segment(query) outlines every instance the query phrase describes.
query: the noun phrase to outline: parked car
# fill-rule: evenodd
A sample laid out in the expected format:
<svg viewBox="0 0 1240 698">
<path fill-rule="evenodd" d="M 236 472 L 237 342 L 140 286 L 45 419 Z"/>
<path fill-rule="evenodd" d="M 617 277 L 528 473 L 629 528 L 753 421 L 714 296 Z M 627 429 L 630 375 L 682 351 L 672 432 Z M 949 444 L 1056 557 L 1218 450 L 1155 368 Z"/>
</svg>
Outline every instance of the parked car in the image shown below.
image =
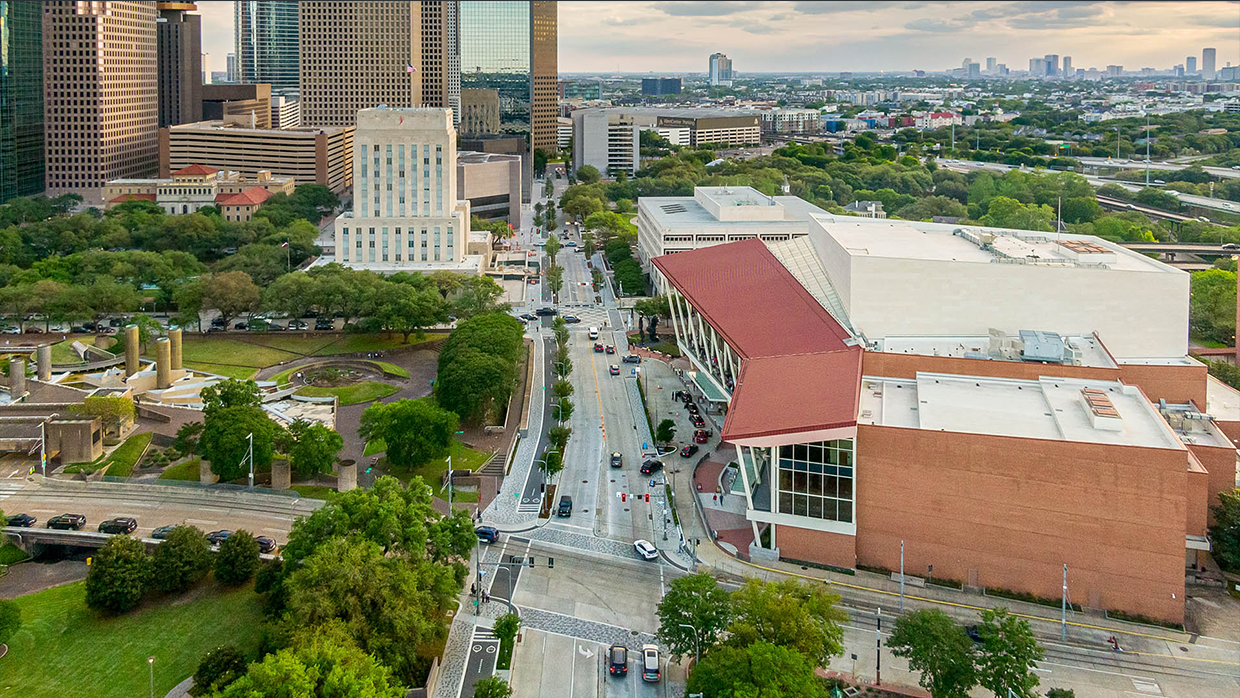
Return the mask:
<svg viewBox="0 0 1240 698">
<path fill-rule="evenodd" d="M 268 321 L 266 329 L 269 331 L 285 331 L 290 328 L 274 322 Z"/>
<path fill-rule="evenodd" d="M 112 327 L 119 328 L 124 326 L 124 319 L 120 318 L 110 318 L 108 324 Z"/>
<path fill-rule="evenodd" d="M 683 457 L 690 457 L 694 455 L 699 451 L 699 447 L 695 444 L 688 444 L 681 449 L 680 454 Z"/>
<path fill-rule="evenodd" d="M 659 682 L 661 678 L 660 661 L 659 651 L 657 646 L 652 644 L 644 644 L 642 647 L 642 680 L 646 682 Z"/>
<path fill-rule="evenodd" d="M 206 538 L 209 543 L 214 546 L 217 546 L 228 539 L 233 535 L 233 531 L 229 530 L 218 530 L 207 534 Z"/>
<path fill-rule="evenodd" d="M 565 495 L 560 498 L 557 511 L 557 517 L 569 517 L 572 513 L 572 501 L 570 496 Z"/>
<path fill-rule="evenodd" d="M 233 330 L 244 330 L 248 329 L 249 325 L 246 321 L 239 321 L 234 323 Z"/>
<path fill-rule="evenodd" d="M 533 321 L 537 319 L 536 315 L 529 313 L 525 313 L 521 315 L 520 314 L 519 318 L 525 321 Z"/>
<path fill-rule="evenodd" d="M 137 520 L 127 517 L 118 517 L 101 522 L 98 527 L 98 531 L 102 533 L 115 534 L 128 534 L 133 532 L 137 527 Z"/>
<path fill-rule="evenodd" d="M 698 414 L 690 414 L 690 421 L 696 429 L 700 429 L 704 428 L 705 422 L 703 418 Z"/>
<path fill-rule="evenodd" d="M 618 365 L 613 364 L 609 366 L 609 374 L 613 376 L 620 376 L 620 370 Z"/>
<path fill-rule="evenodd" d="M 22 330 L 18 327 L 6 327 L 2 330 L 0 330 L 3 334 L 21 334 Z"/>
<path fill-rule="evenodd" d="M 664 465 L 661 461 L 652 459 L 644 461 L 640 469 L 640 473 L 644 475 L 650 475 L 659 470 L 663 469 Z"/>
<path fill-rule="evenodd" d="M 686 405 L 692 401 L 692 398 L 689 392 L 684 390 L 678 390 L 673 393 L 673 399 L 683 401 Z"/>
<path fill-rule="evenodd" d="M 489 526 L 480 526 L 475 529 L 476 535 L 481 542 L 490 543 L 498 542 L 500 533 L 497 528 Z"/>
<path fill-rule="evenodd" d="M 622 467 L 623 458 L 621 452 L 612 452 L 610 459 L 610 466 L 614 468 L 618 468 Z"/>
<path fill-rule="evenodd" d="M 61 514 L 48 520 L 46 527 L 50 529 L 65 530 L 80 530 L 86 525 L 86 516 L 79 514 Z"/>
<path fill-rule="evenodd" d="M 36 326 L 30 326 L 26 327 L 24 331 L 28 334 L 43 334 L 44 330 Z"/>
<path fill-rule="evenodd" d="M 535 314 L 540 317 L 545 316 L 554 316 L 558 314 L 558 312 L 555 308 L 544 307 L 536 309 Z"/>
<path fill-rule="evenodd" d="M 615 354 L 616 352 L 615 347 L 612 345 L 605 345 L 604 349 L 606 354 Z"/>
<path fill-rule="evenodd" d="M 707 431 L 703 429 L 697 429 L 694 433 L 694 442 L 699 444 L 703 444 L 707 443 L 709 437 Z"/>
<path fill-rule="evenodd" d="M 275 540 L 266 536 L 260 536 L 255 539 L 258 544 L 260 549 L 260 553 L 267 554 L 274 553 L 277 549 L 277 544 Z"/>
<path fill-rule="evenodd" d="M 599 343 L 595 343 L 593 346 L 593 351 L 596 353 L 604 353 L 604 348 L 603 344 Z"/>
<path fill-rule="evenodd" d="M 7 526 L 16 527 L 31 527 L 37 522 L 37 518 L 31 515 L 22 513 L 23 514 L 17 514 L 7 517 Z"/>
<path fill-rule="evenodd" d="M 309 326 L 305 321 L 299 320 L 291 320 L 288 324 L 288 330 L 307 330 Z"/>
<path fill-rule="evenodd" d="M 330 331 L 334 330 L 334 321 L 329 318 L 318 318 L 315 322 L 314 329 L 317 331 Z"/>
<path fill-rule="evenodd" d="M 561 316 L 567 324 L 574 324 L 582 322 L 579 318 L 573 315 L 566 314 Z"/>
<path fill-rule="evenodd" d="M 609 663 L 609 671 L 610 675 L 623 677 L 627 675 L 628 667 L 628 649 L 623 645 L 612 645 L 608 651 Z"/>
<path fill-rule="evenodd" d="M 622 358 L 623 363 L 627 363 L 640 364 L 641 360 L 640 356 L 633 354 L 628 354 Z"/>
<path fill-rule="evenodd" d="M 651 542 L 640 539 L 633 542 L 635 550 L 640 557 L 645 560 L 656 560 L 658 557 L 658 552 L 655 546 Z"/>
<path fill-rule="evenodd" d="M 166 539 L 168 536 L 177 526 L 173 525 L 168 525 L 164 526 L 161 526 L 153 530 L 150 537 L 154 539 L 161 540 Z"/>
</svg>

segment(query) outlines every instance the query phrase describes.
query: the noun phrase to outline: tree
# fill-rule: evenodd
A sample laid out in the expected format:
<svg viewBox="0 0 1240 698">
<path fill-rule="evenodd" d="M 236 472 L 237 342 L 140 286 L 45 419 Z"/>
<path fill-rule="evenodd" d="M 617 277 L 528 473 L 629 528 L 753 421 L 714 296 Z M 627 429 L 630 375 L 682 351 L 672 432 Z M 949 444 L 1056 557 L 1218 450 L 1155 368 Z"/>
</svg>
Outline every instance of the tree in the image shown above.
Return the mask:
<svg viewBox="0 0 1240 698">
<path fill-rule="evenodd" d="M 1035 668 L 1044 655 L 1044 650 L 1037 642 L 1027 620 L 1010 614 L 1005 607 L 983 610 L 981 622 L 977 629 L 982 640 L 976 663 L 980 685 L 998 696 L 1018 696 L 1022 698 L 1035 698 L 1039 681 Z"/>
<path fill-rule="evenodd" d="M 238 530 L 221 543 L 216 557 L 214 572 L 217 581 L 228 586 L 237 586 L 248 582 L 257 570 L 260 560 L 260 548 L 254 537 L 248 531 Z"/>
<path fill-rule="evenodd" d="M 153 581 L 162 593 L 180 593 L 187 590 L 202 577 L 211 566 L 211 558 L 210 545 L 202 531 L 190 525 L 182 525 L 174 528 L 160 545 L 156 546 L 151 556 Z"/>
<path fill-rule="evenodd" d="M 1073 689 L 1052 688 L 1046 693 L 1046 698 L 1075 698 L 1075 693 Z"/>
<path fill-rule="evenodd" d="M 564 468 L 561 454 L 558 451 L 550 450 L 544 452 L 542 460 L 537 461 L 537 465 L 547 481 L 552 481 Z"/>
<path fill-rule="evenodd" d="M 581 165 L 576 171 L 576 176 L 579 182 L 586 184 L 594 184 L 600 181 L 600 174 L 597 168 L 591 165 Z"/>
<path fill-rule="evenodd" d="M 473 698 L 509 698 L 512 694 L 512 689 L 505 681 L 497 676 L 488 676 L 476 682 L 474 686 Z"/>
<path fill-rule="evenodd" d="M 1240 488 L 1219 493 L 1219 503 L 1211 507 L 1215 523 L 1209 527 L 1210 537 L 1213 544 L 1215 556 L 1222 566 L 1232 571 L 1240 570 Z"/>
<path fill-rule="evenodd" d="M 335 431 L 319 423 L 311 423 L 300 419 L 293 422 L 288 428 L 288 442 L 286 452 L 289 457 L 292 470 L 302 479 L 310 478 L 320 473 L 329 472 L 339 452 L 343 447 L 343 438 Z"/>
<path fill-rule="evenodd" d="M 241 407 L 259 407 L 261 403 L 261 394 L 256 382 L 249 380 L 239 380 L 231 378 L 203 388 L 200 394 L 204 414 L 208 415 L 222 408 Z"/>
<path fill-rule="evenodd" d="M 104 396 L 89 396 L 81 403 L 72 407 L 72 411 L 76 414 L 89 417 L 96 417 L 100 419 L 105 432 L 119 436 L 124 426 L 132 422 L 135 416 L 136 411 L 133 401 L 130 397 L 118 396 L 114 397 Z"/>
<path fill-rule="evenodd" d="M 223 319 L 226 325 L 238 315 L 251 311 L 257 307 L 261 298 L 262 291 L 253 281 L 250 275 L 243 271 L 230 271 L 226 272 L 210 274 L 202 276 L 202 307 L 210 309 L 215 309 Z"/>
<path fill-rule="evenodd" d="M 1210 339 L 1229 344 L 1233 341 L 1236 332 L 1235 319 L 1237 273 L 1214 269 L 1192 273 L 1190 280 L 1190 325 L 1195 333 Z"/>
<path fill-rule="evenodd" d="M 720 587 L 714 577 L 703 572 L 673 580 L 657 608 L 660 625 L 658 636 L 660 642 L 667 646 L 673 659 L 678 662 L 682 656 L 692 656 L 699 651 L 707 653 L 718 643 L 724 631 L 732 620 L 731 606 L 728 592 Z M 682 627 L 681 624 L 693 626 L 694 630 Z"/>
<path fill-rule="evenodd" d="M 459 318 L 470 318 L 494 311 L 505 310 L 509 305 L 505 303 L 501 304 L 499 300 L 504 294 L 503 288 L 492 278 L 486 275 L 474 275 L 465 279 L 462 283 L 460 293 L 452 305 Z"/>
<path fill-rule="evenodd" d="M 821 698 L 825 692 L 814 671 L 814 664 L 803 655 L 790 648 L 778 646 L 767 642 L 759 642 L 743 647 L 721 647 L 706 655 L 689 677 L 686 686 L 686 694 L 700 694 L 717 698 Z"/>
<path fill-rule="evenodd" d="M 591 233 L 584 233 L 582 236 L 582 247 L 586 260 L 591 260 L 597 250 L 595 239 L 595 235 Z"/>
<path fill-rule="evenodd" d="M 967 698 L 971 689 L 978 683 L 973 643 L 964 630 L 939 609 L 924 609 L 910 612 L 896 620 L 893 632 L 887 643 L 894 655 L 908 660 L 910 669 L 921 673 L 919 684 L 931 693 L 934 698 Z"/>
<path fill-rule="evenodd" d="M 437 406 L 427 399 L 403 399 L 389 403 L 376 403 L 365 410 L 360 421 L 359 436 L 366 441 L 381 439 L 386 443 L 387 460 L 395 466 L 414 467 L 443 456 L 447 453 L 458 424 L 458 416 Z"/>
<path fill-rule="evenodd" d="M 1033 204 L 1027 205 L 1017 200 L 1003 196 L 997 196 L 990 200 L 987 214 L 979 221 L 986 226 L 1041 231 L 1053 231 L 1052 222 L 1056 213 L 1050 206 Z"/>
<path fill-rule="evenodd" d="M 502 641 L 511 644 L 515 639 L 521 625 L 521 620 L 519 616 L 511 612 L 502 616 L 494 621 L 493 628 L 494 635 Z"/>
<path fill-rule="evenodd" d="M 1103 211 L 1094 198 L 1090 197 L 1076 197 L 1064 201 L 1062 207 L 1062 219 L 1068 223 L 1082 223 L 1091 222 L 1103 215 Z"/>
<path fill-rule="evenodd" d="M 252 467 L 255 472 L 270 466 L 274 452 L 274 441 L 281 428 L 258 406 L 219 407 L 207 414 L 200 440 L 201 455 L 210 462 L 211 471 L 225 482 L 237 479 L 248 473 Z M 252 453 L 252 464 L 248 460 Z"/>
<path fill-rule="evenodd" d="M 0 645 L 6 644 L 16 633 L 21 626 L 22 622 L 21 615 L 21 609 L 15 600 L 8 599 L 0 600 Z"/>
<path fill-rule="evenodd" d="M 425 328 L 447 320 L 447 305 L 439 293 L 433 288 L 419 289 L 407 284 L 389 282 L 382 285 L 375 299 L 374 315 L 388 332 L 398 332 L 402 334 L 403 340 L 406 344 L 410 336 L 416 332 L 419 337 L 423 337 Z"/>
<path fill-rule="evenodd" d="M 556 263 L 556 259 L 561 247 L 560 241 L 556 235 L 550 235 L 546 241 L 544 249 L 550 261 L 550 266 L 554 267 Z"/>
<path fill-rule="evenodd" d="M 177 431 L 174 443 L 174 448 L 180 453 L 186 456 L 191 456 L 200 453 L 200 440 L 204 426 L 204 422 L 186 422 Z"/>
<path fill-rule="evenodd" d="M 204 654 L 193 677 L 193 685 L 194 693 L 199 696 L 206 696 L 222 691 L 246 673 L 248 663 L 242 653 L 234 645 L 225 645 L 211 650 Z"/>
<path fill-rule="evenodd" d="M 603 210 L 603 206 L 602 201 L 598 198 L 582 196 L 573 199 L 562 209 L 569 215 L 584 220 L 593 214 Z"/>
<path fill-rule="evenodd" d="M 558 294 L 563 286 L 563 267 L 554 264 L 548 268 L 546 277 L 549 289 L 552 293 L 554 298 L 558 301 Z"/>
<path fill-rule="evenodd" d="M 561 379 L 554 382 L 551 387 L 554 398 L 558 400 L 571 396 L 574 392 L 574 388 L 571 381 Z"/>
<path fill-rule="evenodd" d="M 550 428 L 548 431 L 548 440 L 551 444 L 553 448 L 562 454 L 565 453 L 567 443 L 572 433 L 572 428 L 561 424 Z"/>
<path fill-rule="evenodd" d="M 339 698 L 345 696 L 364 698 L 401 698 L 406 692 L 379 657 L 373 656 L 353 642 L 347 629 L 338 621 L 313 628 L 309 628 L 296 636 L 290 646 L 267 656 L 261 661 L 249 665 L 247 672 L 220 693 L 220 698 Z"/>
<path fill-rule="evenodd" d="M 525 327 L 522 322 L 504 312 L 487 312 L 470 318 L 457 326 L 441 346 L 438 362 L 438 367 L 441 374 L 447 365 L 454 361 L 459 351 L 469 348 L 500 357 L 511 363 L 519 362 L 527 353 L 524 342 Z"/>
<path fill-rule="evenodd" d="M 456 413 L 466 422 L 476 424 L 498 414 L 501 407 L 507 403 L 517 377 L 515 366 L 512 362 L 502 357 L 485 353 L 471 347 L 456 352 L 452 361 L 445 366 L 441 350 L 440 367 L 435 387 L 435 395 L 443 407 Z"/>
<path fill-rule="evenodd" d="M 655 440 L 660 443 L 666 444 L 671 442 L 675 438 L 676 429 L 674 421 L 670 419 L 664 419 L 659 424 L 656 430 Z"/>
<path fill-rule="evenodd" d="M 95 610 L 110 613 L 123 613 L 137 606 L 148 588 L 151 572 L 151 562 L 146 553 L 145 544 L 140 540 L 124 536 L 112 536 L 93 556 L 85 583 L 85 599 L 87 606 Z"/>
<path fill-rule="evenodd" d="M 751 578 L 731 595 L 734 619 L 729 628 L 729 643 L 740 646 L 760 642 L 768 642 L 798 651 L 815 664 L 826 665 L 832 657 L 843 652 L 843 630 L 841 624 L 847 621 L 847 615 L 836 607 L 839 597 L 826 591 L 822 586 L 803 584 L 795 580 L 765 582 Z"/>
</svg>

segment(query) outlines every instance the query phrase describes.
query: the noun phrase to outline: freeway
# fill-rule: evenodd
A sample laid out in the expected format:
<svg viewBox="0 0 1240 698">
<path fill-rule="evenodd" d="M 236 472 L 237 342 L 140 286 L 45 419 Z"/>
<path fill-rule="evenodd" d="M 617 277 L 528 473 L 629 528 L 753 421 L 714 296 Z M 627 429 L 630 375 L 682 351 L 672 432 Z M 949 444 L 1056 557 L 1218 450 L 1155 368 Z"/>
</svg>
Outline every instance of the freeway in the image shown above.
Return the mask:
<svg viewBox="0 0 1240 698">
<path fill-rule="evenodd" d="M 1129 159 L 1115 159 L 1108 157 L 1076 157 L 1075 159 L 1087 166 L 1094 167 L 1107 167 L 1121 169 L 1146 169 L 1146 164 L 1143 160 Z M 1240 178 L 1240 169 L 1212 166 L 1202 166 L 1204 171 L 1214 176 L 1225 178 Z M 1148 164 L 1151 170 L 1176 171 L 1193 166 L 1189 164 L 1183 164 L 1168 162 L 1152 162 Z"/>
</svg>

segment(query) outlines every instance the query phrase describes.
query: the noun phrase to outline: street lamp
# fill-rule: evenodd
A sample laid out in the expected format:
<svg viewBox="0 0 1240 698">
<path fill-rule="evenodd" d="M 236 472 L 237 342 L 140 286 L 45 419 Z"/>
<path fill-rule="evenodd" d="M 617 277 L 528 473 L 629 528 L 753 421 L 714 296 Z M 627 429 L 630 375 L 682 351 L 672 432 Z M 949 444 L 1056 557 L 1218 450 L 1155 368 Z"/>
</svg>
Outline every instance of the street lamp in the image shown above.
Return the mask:
<svg viewBox="0 0 1240 698">
<path fill-rule="evenodd" d="M 58 413 L 53 413 L 40 423 L 40 460 L 42 472 L 42 476 L 46 479 L 46 467 L 47 463 L 46 446 L 46 425 L 48 421 L 59 416 Z"/>
<path fill-rule="evenodd" d="M 155 660 L 155 656 L 149 656 L 148 659 L 149 674 L 150 680 L 150 698 L 154 698 L 153 679 L 153 664 Z"/>
<path fill-rule="evenodd" d="M 246 458 L 249 462 L 249 488 L 253 490 L 254 484 L 254 473 L 253 450 L 253 440 L 252 442 L 253 433 L 252 432 L 247 435 L 248 445 L 248 449 Z"/>
<path fill-rule="evenodd" d="M 687 628 L 693 631 L 695 643 L 695 665 L 700 662 L 700 648 L 697 629 L 693 625 L 681 623 L 678 627 Z"/>
</svg>

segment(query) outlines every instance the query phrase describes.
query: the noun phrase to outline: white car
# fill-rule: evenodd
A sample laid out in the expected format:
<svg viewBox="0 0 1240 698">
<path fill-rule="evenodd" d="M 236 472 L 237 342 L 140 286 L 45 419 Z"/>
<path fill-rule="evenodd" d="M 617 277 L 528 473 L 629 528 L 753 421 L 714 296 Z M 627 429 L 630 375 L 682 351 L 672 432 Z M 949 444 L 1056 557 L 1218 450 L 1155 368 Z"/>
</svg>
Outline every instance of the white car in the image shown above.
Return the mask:
<svg viewBox="0 0 1240 698">
<path fill-rule="evenodd" d="M 658 552 L 655 546 L 649 541 L 639 539 L 634 542 L 634 548 L 639 556 L 646 560 L 654 560 L 658 559 Z"/>
</svg>

